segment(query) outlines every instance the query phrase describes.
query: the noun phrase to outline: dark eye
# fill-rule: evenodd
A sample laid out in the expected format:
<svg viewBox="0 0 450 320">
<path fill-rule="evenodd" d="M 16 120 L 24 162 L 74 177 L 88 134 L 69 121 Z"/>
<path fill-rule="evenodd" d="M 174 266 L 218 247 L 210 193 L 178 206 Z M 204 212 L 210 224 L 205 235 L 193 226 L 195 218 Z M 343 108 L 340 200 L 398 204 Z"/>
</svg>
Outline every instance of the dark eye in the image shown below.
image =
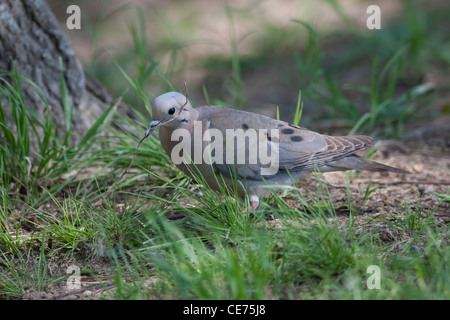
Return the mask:
<svg viewBox="0 0 450 320">
<path fill-rule="evenodd" d="M 173 115 L 175 112 L 176 109 L 177 108 L 173 107 L 169 109 L 168 113 L 169 115 Z"/>
</svg>

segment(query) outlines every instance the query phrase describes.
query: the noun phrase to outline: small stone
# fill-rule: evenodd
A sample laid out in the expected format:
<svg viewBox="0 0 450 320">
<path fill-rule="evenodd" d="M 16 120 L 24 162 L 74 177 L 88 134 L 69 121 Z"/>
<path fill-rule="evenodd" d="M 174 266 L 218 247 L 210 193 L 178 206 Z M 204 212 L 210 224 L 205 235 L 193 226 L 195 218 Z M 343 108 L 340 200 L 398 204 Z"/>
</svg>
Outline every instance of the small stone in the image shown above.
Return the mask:
<svg viewBox="0 0 450 320">
<path fill-rule="evenodd" d="M 82 296 L 87 297 L 92 295 L 92 291 L 88 290 L 87 290 L 83 292 L 82 295 Z"/>
</svg>

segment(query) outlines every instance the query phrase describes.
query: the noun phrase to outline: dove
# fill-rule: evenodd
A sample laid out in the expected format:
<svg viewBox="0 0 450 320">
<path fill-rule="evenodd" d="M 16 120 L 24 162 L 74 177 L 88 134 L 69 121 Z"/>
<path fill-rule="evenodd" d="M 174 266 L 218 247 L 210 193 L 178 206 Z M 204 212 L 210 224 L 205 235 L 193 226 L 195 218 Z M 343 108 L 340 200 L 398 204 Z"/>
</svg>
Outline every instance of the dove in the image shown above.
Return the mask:
<svg viewBox="0 0 450 320">
<path fill-rule="evenodd" d="M 331 136 L 318 133 L 302 127 L 255 113 L 210 105 L 193 108 L 185 96 L 177 92 L 167 92 L 157 97 L 152 104 L 152 115 L 155 120 L 151 121 L 146 130 L 145 137 L 149 136 L 152 131 L 159 127 L 159 137 L 162 147 L 179 169 L 194 178 L 200 174 L 210 188 L 216 191 L 224 190 L 224 186 L 230 189 L 236 188 L 239 196 L 244 199 L 248 197 L 250 210 L 256 210 L 261 197 L 266 196 L 281 186 L 292 185 L 318 171 L 323 172 L 353 170 L 384 171 L 404 174 L 409 172 L 366 159 L 356 154 L 370 148 L 373 144 L 372 138 L 364 135 L 344 136 Z"/>
</svg>

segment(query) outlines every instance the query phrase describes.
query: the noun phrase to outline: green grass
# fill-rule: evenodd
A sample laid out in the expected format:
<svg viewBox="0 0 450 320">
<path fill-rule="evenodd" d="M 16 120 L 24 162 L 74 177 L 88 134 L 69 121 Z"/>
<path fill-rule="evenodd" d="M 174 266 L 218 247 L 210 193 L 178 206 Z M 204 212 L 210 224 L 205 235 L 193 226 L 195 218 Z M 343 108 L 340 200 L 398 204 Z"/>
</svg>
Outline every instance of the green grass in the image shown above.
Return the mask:
<svg viewBox="0 0 450 320">
<path fill-rule="evenodd" d="M 38 185 L 45 186 L 51 182 L 55 175 L 61 174 L 67 167 L 67 159 L 63 154 L 68 145 L 69 127 L 67 132 L 62 138 L 58 138 L 58 128 L 54 127 L 48 104 L 44 115 L 38 115 L 26 108 L 21 85 L 22 80 L 34 85 L 30 80 L 20 77 L 16 71 L 10 73 L 4 73 L 0 79 L 1 83 L 0 92 L 6 104 L 0 103 L 0 125 L 2 134 L 1 138 L 2 142 L 0 147 L 2 155 L 0 162 L 0 172 L 2 185 L 6 187 L 4 193 L 22 193 L 27 196 L 39 194 Z M 33 153 L 30 148 L 31 136 L 36 137 L 38 147 Z M 6 120 L 6 108 L 9 104 L 11 112 L 10 116 L 14 125 L 12 127 Z M 70 115 L 66 109 L 66 120 L 70 123 Z M 5 78 L 9 76 L 13 80 L 9 83 Z M 61 84 L 65 88 L 63 80 Z M 36 182 L 40 179 L 40 185 Z"/>
<path fill-rule="evenodd" d="M 210 191 L 199 176 L 196 183 L 177 170 L 154 137 L 150 137 L 141 146 L 131 169 L 115 186 L 110 194 L 105 193 L 129 165 L 147 125 L 151 96 L 157 95 L 160 89 L 173 90 L 174 76 L 182 63 L 183 48 L 190 42 L 178 36 L 172 22 L 160 12 L 155 13 L 167 28 L 167 33 L 154 41 L 146 37 L 146 21 L 142 13 L 133 11 L 128 23 L 132 44 L 121 52 L 108 53 L 108 62 L 93 59 L 90 71 L 133 108 L 136 118 L 118 114 L 111 105 L 75 146 L 69 144 L 71 113 L 63 90 L 66 128 L 56 128 L 48 107 L 45 115 L 37 115 L 26 107 L 20 81 L 28 81 L 15 72 L 3 73 L 0 78 L 0 152 L 0 298 L 19 298 L 28 291 L 43 291 L 65 285 L 68 276 L 65 263 L 80 265 L 89 277 L 107 279 L 113 290 L 102 293 L 102 297 L 112 299 L 444 299 L 450 299 L 448 226 L 434 219 L 435 208 L 423 208 L 420 199 L 390 208 L 390 214 L 362 215 L 367 201 L 379 188 L 370 184 L 355 195 L 348 184 L 341 201 L 334 199 L 328 187 L 320 178 L 308 181 L 315 191 L 290 187 L 265 199 L 256 213 L 244 214 L 245 203 L 238 202 L 235 190 Z M 374 35 L 351 34 L 355 38 L 331 65 L 323 42 L 327 39 L 304 21 L 292 20 L 292 28 L 307 33 L 300 46 L 292 47 L 294 33 L 263 21 L 261 33 L 266 38 L 256 40 L 254 57 L 241 57 L 234 29 L 241 16 L 228 4 L 224 4 L 224 14 L 229 22 L 231 51 L 227 57 L 210 57 L 198 63 L 209 71 L 226 70 L 227 74 L 220 86 L 228 90 L 225 97 L 218 100 L 211 93 L 209 83 L 202 87 L 206 100 L 238 108 L 248 101 L 243 89 L 246 73 L 271 63 L 280 67 L 282 80 L 292 91 L 292 122 L 304 126 L 315 121 L 320 123 L 331 118 L 352 132 L 401 137 L 405 125 L 422 118 L 427 105 L 440 95 L 419 81 L 404 85 L 410 73 L 423 74 L 427 64 L 436 60 L 448 66 L 449 60 L 443 51 L 436 50 L 437 44 L 448 47 L 448 37 L 437 30 L 438 22 L 444 20 L 440 14 L 419 12 L 407 1 L 405 20 Z M 354 83 L 342 84 L 338 72 L 360 59 L 366 59 L 371 67 L 365 84 Z M 381 273 L 381 289 L 367 288 L 368 267 L 378 265 Z M 104 15 L 104 23 L 114 16 L 131 10 L 128 6 Z M 98 39 L 101 25 L 91 25 L 93 40 Z M 309 113 L 308 104 L 311 100 L 324 107 Z M 328 1 L 351 26 L 337 2 Z M 6 100 L 10 108 L 13 122 L 6 122 Z M 32 152 L 29 140 L 37 136 L 38 148 Z M 433 193 L 444 202 L 450 201 L 447 193 Z M 347 93 L 350 89 L 358 92 L 358 103 Z M 161 62 L 166 55 L 170 57 L 168 67 Z M 392 239 L 385 238 L 385 233 L 394 235 Z M 381 50 L 373 50 L 381 44 L 385 44 Z M 393 31 L 400 41 L 393 41 Z"/>
<path fill-rule="evenodd" d="M 183 203 L 170 201 L 173 210 L 185 210 L 188 216 L 181 222 L 170 221 L 161 214 L 153 214 L 147 225 L 153 232 L 146 235 L 146 239 L 130 261 L 119 263 L 121 275 L 126 273 L 137 282 L 131 286 L 121 282 L 120 287 L 128 287 L 125 291 L 116 293 L 112 298 L 142 298 L 227 299 L 312 299 L 316 298 L 335 299 L 349 298 L 366 299 L 377 299 L 428 298 L 428 294 L 435 298 L 448 298 L 448 290 L 444 284 L 450 282 L 445 270 L 448 266 L 448 252 L 441 242 L 448 234 L 448 230 L 442 233 L 425 225 L 421 229 L 421 234 L 426 240 L 421 239 L 416 232 L 399 253 L 391 254 L 390 247 L 377 240 L 377 232 L 359 232 L 353 224 L 339 226 L 332 211 L 324 210 L 324 206 L 309 204 L 301 198 L 305 211 L 292 209 L 278 196 L 275 201 L 278 206 L 267 206 L 252 219 L 237 214 L 232 210 L 228 210 L 226 215 L 232 215 L 233 224 L 222 221 L 224 207 L 217 203 L 214 209 L 198 208 L 187 210 Z M 368 276 L 366 269 L 372 265 L 378 265 L 382 271 L 382 289 L 373 291 L 365 285 Z M 277 228 L 264 219 L 265 213 L 277 218 Z M 151 287 L 145 287 L 144 282 L 154 279 Z M 201 202 L 215 195 L 202 195 Z M 413 246 L 420 248 L 420 253 L 409 249 Z M 148 268 L 149 263 L 154 269 Z"/>
<path fill-rule="evenodd" d="M 46 249 L 46 240 L 44 234 L 39 238 L 35 238 L 37 249 L 33 248 L 28 249 L 22 246 L 22 243 L 18 243 L 11 238 L 9 239 L 10 250 L 0 250 L 0 263 L 2 266 L 2 270 L 0 273 L 0 295 L 6 297 L 10 297 L 21 296 L 27 290 L 45 291 L 51 284 L 58 283 L 65 280 L 67 277 L 59 275 L 57 268 L 50 271 L 49 264 L 52 259 L 48 254 L 49 253 Z"/>
<path fill-rule="evenodd" d="M 448 192 L 446 193 L 438 193 L 434 192 L 433 194 L 442 199 L 443 202 L 450 202 L 450 189 L 445 187 L 442 187 Z"/>
<path fill-rule="evenodd" d="M 412 232 L 406 247 L 398 254 L 391 254 L 390 246 L 377 239 L 377 232 L 360 232 L 351 218 L 347 225 L 338 225 L 334 207 L 326 187 L 318 181 L 316 194 L 307 197 L 294 187 L 289 190 L 289 197 L 301 205 L 299 209 L 291 208 L 283 197 L 276 195 L 253 216 L 243 215 L 243 207 L 228 197 L 220 195 L 201 186 L 192 189 L 189 179 L 178 173 L 164 161 L 159 161 L 139 164 L 139 159 L 135 167 L 143 173 L 130 176 L 131 181 L 120 183 L 114 195 L 101 207 L 93 206 L 109 177 L 109 173 L 97 174 L 87 181 L 72 181 L 73 192 L 62 199 L 61 195 L 50 195 L 50 205 L 59 208 L 56 216 L 43 208 L 38 211 L 42 218 L 34 224 L 37 229 L 25 240 L 5 235 L 1 238 L 2 266 L 0 273 L 0 293 L 5 297 L 21 296 L 26 289 L 44 290 L 52 283 L 65 280 L 64 274 L 49 275 L 45 262 L 52 256 L 62 255 L 71 257 L 84 246 L 92 247 L 94 254 L 113 257 L 107 264 L 112 265 L 116 272 L 110 275 L 116 289 L 107 297 L 115 299 L 180 298 L 189 299 L 298 299 L 387 298 L 391 299 L 414 298 L 448 298 L 448 275 L 445 271 L 448 263 L 448 251 L 441 244 L 449 230 L 437 230 L 434 225 L 411 219 L 421 214 L 419 205 L 414 212 L 408 212 L 403 223 L 399 217 L 393 224 L 405 233 Z M 116 131 L 116 140 L 110 138 L 115 147 L 103 152 L 92 151 L 90 161 L 73 165 L 90 167 L 98 163 L 111 168 L 118 167 L 124 169 L 131 160 L 132 150 L 136 143 L 130 136 L 122 136 Z M 382 269 L 382 289 L 373 292 L 365 286 L 367 266 L 376 264 Z M 12 223 L 10 209 L 2 207 L 3 232 L 18 230 L 17 220 Z M 142 146 L 141 155 L 151 158 L 150 153 L 161 152 L 160 147 L 150 142 Z M 31 265 L 29 255 L 41 242 L 37 265 Z M 182 212 L 183 220 L 173 220 L 168 218 L 172 212 Z M 421 255 L 409 250 L 411 246 L 420 247 Z M 128 158 L 120 161 L 118 155 L 126 153 Z M 166 169 L 168 177 L 157 177 Z M 114 258 L 120 251 L 122 259 Z M 53 245 L 44 247 L 49 241 Z"/>
</svg>

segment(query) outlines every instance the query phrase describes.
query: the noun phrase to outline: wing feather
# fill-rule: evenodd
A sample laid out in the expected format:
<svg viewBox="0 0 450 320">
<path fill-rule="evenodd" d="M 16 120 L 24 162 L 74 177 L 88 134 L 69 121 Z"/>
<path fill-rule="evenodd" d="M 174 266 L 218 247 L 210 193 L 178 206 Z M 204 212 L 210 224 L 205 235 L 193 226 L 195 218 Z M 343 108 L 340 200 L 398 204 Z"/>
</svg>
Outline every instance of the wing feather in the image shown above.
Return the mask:
<svg viewBox="0 0 450 320">
<path fill-rule="evenodd" d="M 209 108 L 201 113 L 204 119 L 197 120 L 208 121 L 208 128 L 215 128 L 220 130 L 223 134 L 224 150 L 227 148 L 225 138 L 225 133 L 226 129 L 241 129 L 246 130 L 253 129 L 258 130 L 263 129 L 267 129 L 267 146 L 270 154 L 273 144 L 279 142 L 279 171 L 296 171 L 313 168 L 315 166 L 319 167 L 333 161 L 352 155 L 357 152 L 369 148 L 372 144 L 372 139 L 367 136 L 329 136 L 320 134 L 298 126 L 293 125 L 283 121 L 279 121 L 265 116 L 243 111 L 210 106 Z M 260 172 L 262 165 L 259 158 L 257 164 L 225 164 L 225 151 L 223 164 L 214 163 L 214 168 L 223 174 L 235 176 L 239 178 L 253 179 L 258 180 L 262 179 Z M 278 141 L 270 135 L 273 129 L 277 129 L 279 137 Z M 272 176 L 264 176 L 265 180 Z"/>
</svg>

